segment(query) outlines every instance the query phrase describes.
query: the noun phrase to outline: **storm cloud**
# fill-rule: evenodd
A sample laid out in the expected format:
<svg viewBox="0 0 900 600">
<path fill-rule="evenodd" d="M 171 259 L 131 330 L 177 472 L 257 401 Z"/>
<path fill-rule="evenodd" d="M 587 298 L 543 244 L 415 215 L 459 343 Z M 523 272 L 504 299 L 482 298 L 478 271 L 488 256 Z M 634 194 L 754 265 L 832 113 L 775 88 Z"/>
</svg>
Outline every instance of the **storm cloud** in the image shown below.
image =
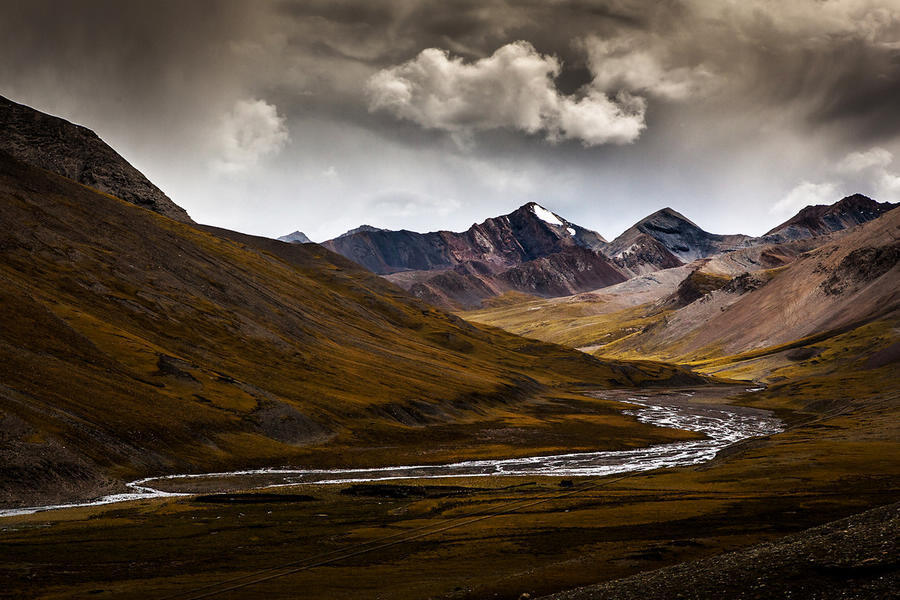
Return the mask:
<svg viewBox="0 0 900 600">
<path fill-rule="evenodd" d="M 395 0 L 167 1 L 140 3 L 88 0 L 72 3 L 37 0 L 5 3 L 0 28 L 0 94 L 93 128 L 200 221 L 271 236 L 300 228 L 319 241 L 364 222 L 383 227 L 420 229 L 461 228 L 535 199 L 571 220 L 613 236 L 649 212 L 669 204 L 713 231 L 760 233 L 800 203 L 856 190 L 896 201 L 900 193 L 895 162 L 900 153 L 900 12 L 896 0 L 747 0 L 739 3 L 714 0 L 518 0 Z"/>
</svg>

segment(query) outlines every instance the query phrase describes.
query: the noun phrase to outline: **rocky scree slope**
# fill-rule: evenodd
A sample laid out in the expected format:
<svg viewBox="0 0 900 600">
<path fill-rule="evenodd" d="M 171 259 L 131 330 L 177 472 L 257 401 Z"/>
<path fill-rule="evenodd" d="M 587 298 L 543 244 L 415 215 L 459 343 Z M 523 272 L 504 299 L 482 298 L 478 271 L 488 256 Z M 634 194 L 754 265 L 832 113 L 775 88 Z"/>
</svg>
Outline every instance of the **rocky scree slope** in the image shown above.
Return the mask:
<svg viewBox="0 0 900 600">
<path fill-rule="evenodd" d="M 681 564 L 598 585 L 555 594 L 542 600 L 668 600 L 677 598 L 695 600 L 726 598 L 737 600 L 765 600 L 773 598 L 804 598 L 820 600 L 880 600 L 894 596 L 900 581 L 900 575 L 896 558 L 900 549 L 896 532 L 900 524 L 900 504 L 895 503 L 739 551 Z"/>
</svg>

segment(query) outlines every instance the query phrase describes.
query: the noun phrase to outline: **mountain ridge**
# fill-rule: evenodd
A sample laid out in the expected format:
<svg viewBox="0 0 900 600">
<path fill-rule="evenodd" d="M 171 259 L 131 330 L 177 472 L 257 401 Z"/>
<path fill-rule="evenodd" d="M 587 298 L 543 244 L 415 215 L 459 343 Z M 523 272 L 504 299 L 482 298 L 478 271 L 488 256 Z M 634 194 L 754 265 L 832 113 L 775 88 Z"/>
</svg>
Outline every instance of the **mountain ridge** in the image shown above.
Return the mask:
<svg viewBox="0 0 900 600">
<path fill-rule="evenodd" d="M 808 205 L 791 218 L 768 231 L 761 237 L 766 239 L 791 240 L 813 237 L 849 228 L 871 220 L 900 205 L 887 202 L 880 203 L 858 192 L 829 205 Z"/>
<path fill-rule="evenodd" d="M 507 268 L 523 262 L 544 256 L 567 245 L 579 245 L 593 250 L 607 243 L 599 234 L 560 218 L 534 202 L 529 202 L 510 213 L 474 224 L 463 233 L 444 230 L 422 233 L 406 230 L 391 230 L 362 226 L 323 243 L 325 247 L 337 252 L 381 275 L 410 270 L 426 270 L 438 268 L 449 268 L 466 261 L 477 260 L 489 265 L 494 269 Z"/>
<path fill-rule="evenodd" d="M 23 162 L 49 171 L 181 222 L 193 223 L 184 209 L 179 206 L 91 130 L 0 96 L 0 149 Z"/>
<path fill-rule="evenodd" d="M 896 205 L 879 203 L 858 194 L 826 207 L 804 209 L 797 216 L 763 236 L 709 233 L 669 206 L 644 217 L 609 243 L 595 232 L 578 226 L 532 201 L 507 214 L 488 219 L 460 233 L 438 231 L 423 234 L 406 230 L 394 231 L 364 226 L 323 243 L 329 248 L 379 274 L 430 303 L 449 309 L 473 309 L 488 299 L 509 292 L 520 292 L 540 297 L 557 297 L 599 289 L 628 279 L 702 260 L 744 253 L 743 262 L 755 260 L 750 249 L 821 237 L 839 232 L 872 219 Z M 756 257 L 783 264 L 794 251 L 777 258 L 777 250 Z M 812 227 L 806 214 L 812 211 L 823 225 Z M 796 223 L 808 223 L 802 232 Z"/>
</svg>

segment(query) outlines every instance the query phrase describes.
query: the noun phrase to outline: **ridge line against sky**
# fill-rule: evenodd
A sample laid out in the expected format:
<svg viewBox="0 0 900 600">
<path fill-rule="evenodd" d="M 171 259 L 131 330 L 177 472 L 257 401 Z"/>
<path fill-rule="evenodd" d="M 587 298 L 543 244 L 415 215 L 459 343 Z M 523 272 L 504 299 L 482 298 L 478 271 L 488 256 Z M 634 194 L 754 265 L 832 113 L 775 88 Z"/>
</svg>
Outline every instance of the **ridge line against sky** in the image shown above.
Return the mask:
<svg viewBox="0 0 900 600">
<path fill-rule="evenodd" d="M 393 229 L 458 231 L 532 201 L 611 239 L 649 213 L 669 205 L 711 232 L 759 235 L 808 204 L 829 204 L 857 191 L 880 201 L 900 201 L 900 4 L 895 0 L 799 0 L 786 5 L 770 0 L 725 1 L 469 0 L 220 1 L 129 3 L 95 0 L 67 3 L 39 0 L 6 4 L 0 28 L 0 94 L 93 129 L 200 222 L 273 237 L 298 229 L 317 240 L 329 239 L 362 223 Z"/>
</svg>

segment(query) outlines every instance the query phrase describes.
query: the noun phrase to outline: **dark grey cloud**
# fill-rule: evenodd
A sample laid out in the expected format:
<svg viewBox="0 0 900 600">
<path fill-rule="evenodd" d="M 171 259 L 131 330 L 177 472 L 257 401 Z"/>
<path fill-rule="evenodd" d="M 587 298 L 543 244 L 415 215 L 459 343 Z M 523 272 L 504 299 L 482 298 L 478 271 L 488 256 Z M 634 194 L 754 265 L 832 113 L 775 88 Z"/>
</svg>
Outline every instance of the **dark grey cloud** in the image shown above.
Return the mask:
<svg viewBox="0 0 900 600">
<path fill-rule="evenodd" d="M 792 200 L 876 180 L 875 193 L 895 193 L 894 166 L 847 175 L 835 168 L 847 155 L 880 149 L 900 157 L 900 9 L 895 0 L 747 0 L 738 4 L 709 0 L 320 0 L 152 2 L 11 0 L 4 3 L 0 25 L 0 93 L 93 127 L 199 219 L 259 233 L 276 234 L 299 228 L 319 239 L 359 223 L 425 229 L 460 227 L 535 199 L 573 220 L 612 236 L 648 211 L 670 204 L 714 230 L 759 232 L 771 226 L 769 208 L 793 193 Z M 442 92 L 444 109 L 413 103 L 388 109 L 372 105 L 372 77 L 394 70 L 395 76 L 430 47 L 445 53 L 456 74 L 452 90 Z M 549 85 L 505 85 L 515 70 L 483 70 L 481 86 L 464 83 L 459 66 L 474 65 L 516 42 L 526 42 L 535 52 L 521 58 L 550 57 L 560 65 Z M 642 127 L 624 136 L 590 135 L 591 118 L 606 113 L 568 109 L 603 106 L 600 94 L 615 105 L 621 91 L 642 102 Z M 528 94 L 546 94 L 536 106 L 540 127 L 529 126 Z M 236 132 L 253 132 L 251 142 L 236 144 Z M 434 91 L 419 80 L 419 93 Z M 518 107 L 511 94 L 524 94 Z"/>
</svg>

